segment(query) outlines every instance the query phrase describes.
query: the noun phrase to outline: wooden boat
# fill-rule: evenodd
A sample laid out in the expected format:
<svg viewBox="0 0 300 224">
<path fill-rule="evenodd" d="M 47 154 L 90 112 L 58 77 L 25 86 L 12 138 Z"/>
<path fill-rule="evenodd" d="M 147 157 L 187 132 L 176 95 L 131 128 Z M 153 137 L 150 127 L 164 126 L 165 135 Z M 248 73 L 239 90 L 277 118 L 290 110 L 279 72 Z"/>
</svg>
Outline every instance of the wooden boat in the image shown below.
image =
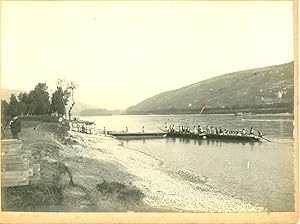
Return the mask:
<svg viewBox="0 0 300 224">
<path fill-rule="evenodd" d="M 185 133 L 171 132 L 169 133 L 167 133 L 167 137 L 187 138 L 190 139 L 217 139 L 221 140 L 240 141 L 247 141 L 256 142 L 261 140 L 261 138 L 257 136 L 249 135 L 244 135 L 240 136 L 236 135 L 227 135 L 209 134 L 202 133 L 204 134 Z"/>
<path fill-rule="evenodd" d="M 132 133 L 128 132 L 117 132 L 109 131 L 107 134 L 117 137 L 162 137 L 166 136 L 167 133 L 163 132 L 148 133 L 136 132 L 135 133 L 131 132 Z"/>
<path fill-rule="evenodd" d="M 146 133 L 139 132 L 135 133 L 117 132 L 113 132 L 111 131 L 107 133 L 118 138 L 155 138 L 160 137 L 177 138 L 196 139 L 203 140 L 207 139 L 222 140 L 236 141 L 251 142 L 257 142 L 261 140 L 261 138 L 256 136 L 245 135 L 241 136 L 233 135 L 227 135 L 207 134 L 203 133 L 203 134 L 186 133 L 172 132 L 166 132 Z"/>
</svg>

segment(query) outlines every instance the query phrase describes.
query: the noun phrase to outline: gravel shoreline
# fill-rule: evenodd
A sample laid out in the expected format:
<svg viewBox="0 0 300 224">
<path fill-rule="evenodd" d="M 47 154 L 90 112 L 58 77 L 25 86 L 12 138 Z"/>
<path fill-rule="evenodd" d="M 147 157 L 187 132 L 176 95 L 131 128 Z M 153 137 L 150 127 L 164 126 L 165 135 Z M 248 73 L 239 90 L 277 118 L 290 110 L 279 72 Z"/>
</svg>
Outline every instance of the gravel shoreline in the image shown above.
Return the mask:
<svg viewBox="0 0 300 224">
<path fill-rule="evenodd" d="M 76 142 L 76 144 L 66 148 L 64 152 L 64 157 L 72 156 L 76 156 L 80 158 L 92 158 L 102 162 L 109 162 L 123 171 L 123 175 L 118 177 L 114 176 L 113 179 L 123 183 L 126 183 L 134 186 L 144 194 L 143 203 L 148 206 L 153 208 L 173 211 L 206 212 L 262 212 L 267 210 L 262 207 L 258 207 L 217 191 L 211 187 L 205 184 L 206 180 L 206 176 L 201 176 L 185 171 L 177 171 L 165 166 L 161 161 L 136 149 L 124 148 L 122 142 L 112 137 L 106 136 L 89 135 L 73 132 L 69 132 L 71 141 Z M 78 174 L 78 170 L 74 169 L 71 163 L 66 162 L 66 166 L 70 167 L 73 178 L 73 180 L 89 188 L 93 188 L 97 183 L 94 175 L 89 176 L 85 176 Z M 100 176 L 106 181 L 110 181 L 109 170 L 106 176 Z M 111 170 L 111 175 L 114 175 L 114 170 Z"/>
</svg>

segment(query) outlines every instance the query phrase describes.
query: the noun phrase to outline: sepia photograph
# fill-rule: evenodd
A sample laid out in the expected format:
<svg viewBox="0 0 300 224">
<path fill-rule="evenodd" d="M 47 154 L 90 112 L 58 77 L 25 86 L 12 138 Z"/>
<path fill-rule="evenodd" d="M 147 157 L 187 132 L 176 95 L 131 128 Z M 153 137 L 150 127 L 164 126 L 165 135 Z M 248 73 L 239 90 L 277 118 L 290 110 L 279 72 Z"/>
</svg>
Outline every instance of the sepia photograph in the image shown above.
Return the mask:
<svg viewBox="0 0 300 224">
<path fill-rule="evenodd" d="M 42 222 L 49 223 L 134 223 L 227 223 L 272 223 L 296 222 L 298 217 L 298 111 L 297 12 L 297 1 L 198 1 L 1 1 L 1 206 L 0 221 L 6 223 Z"/>
</svg>

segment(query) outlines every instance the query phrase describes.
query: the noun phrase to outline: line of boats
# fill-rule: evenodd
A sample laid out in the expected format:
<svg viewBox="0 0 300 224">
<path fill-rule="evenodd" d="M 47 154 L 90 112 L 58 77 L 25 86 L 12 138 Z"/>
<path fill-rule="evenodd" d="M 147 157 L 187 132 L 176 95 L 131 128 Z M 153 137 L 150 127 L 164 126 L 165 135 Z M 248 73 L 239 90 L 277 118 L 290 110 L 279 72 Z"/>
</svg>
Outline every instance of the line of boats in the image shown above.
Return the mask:
<svg viewBox="0 0 300 224">
<path fill-rule="evenodd" d="M 120 132 L 109 132 L 107 133 L 118 138 L 144 138 L 142 137 L 149 138 L 165 137 L 170 138 L 177 138 L 196 139 L 200 139 L 207 140 L 205 139 L 224 140 L 234 141 L 253 142 L 257 142 L 262 140 L 263 139 L 267 140 L 267 139 L 253 135 L 240 135 L 242 136 L 236 135 L 223 135 L 207 133 L 198 134 L 192 133 L 167 132 L 160 132 L 146 133 L 138 132 L 134 133 Z"/>
</svg>

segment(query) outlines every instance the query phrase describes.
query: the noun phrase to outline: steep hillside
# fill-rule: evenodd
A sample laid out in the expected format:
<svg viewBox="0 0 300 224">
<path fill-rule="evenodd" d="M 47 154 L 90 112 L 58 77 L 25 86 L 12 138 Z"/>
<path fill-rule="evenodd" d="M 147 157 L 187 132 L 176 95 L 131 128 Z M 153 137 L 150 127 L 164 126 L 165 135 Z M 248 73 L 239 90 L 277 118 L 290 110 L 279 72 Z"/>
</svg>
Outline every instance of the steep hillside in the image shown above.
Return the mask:
<svg viewBox="0 0 300 224">
<path fill-rule="evenodd" d="M 162 93 L 149 98 L 138 104 L 127 109 L 125 113 L 132 114 L 159 113 L 199 113 L 200 109 L 205 106 L 203 113 L 223 113 L 240 111 L 267 112 L 291 112 L 293 105 L 293 94 L 294 62 L 284 64 L 249 70 L 236 72 L 223 75 L 196 83 L 182 88 Z"/>
</svg>

